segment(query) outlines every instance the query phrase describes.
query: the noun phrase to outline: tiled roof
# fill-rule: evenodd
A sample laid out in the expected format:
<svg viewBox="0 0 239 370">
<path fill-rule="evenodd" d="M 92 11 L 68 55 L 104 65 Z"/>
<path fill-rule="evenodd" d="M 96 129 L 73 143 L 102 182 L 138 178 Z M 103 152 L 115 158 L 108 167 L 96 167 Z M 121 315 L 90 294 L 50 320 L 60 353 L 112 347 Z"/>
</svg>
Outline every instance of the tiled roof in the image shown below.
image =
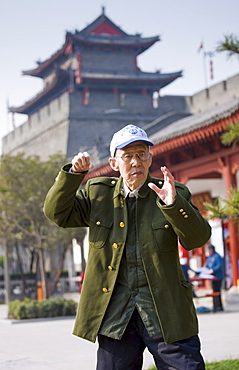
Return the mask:
<svg viewBox="0 0 239 370">
<path fill-rule="evenodd" d="M 97 83 L 110 84 L 114 83 L 126 85 L 130 83 L 131 85 L 136 86 L 147 88 L 160 89 L 172 82 L 176 79 L 182 76 L 182 71 L 175 72 L 171 73 L 146 73 L 139 71 L 134 73 L 130 72 L 126 74 L 124 73 L 95 72 L 84 72 L 83 70 L 81 76 L 84 82 L 92 82 L 93 84 Z"/>
<path fill-rule="evenodd" d="M 114 45 L 131 46 L 143 46 L 145 45 L 149 47 L 151 45 L 157 41 L 159 41 L 159 36 L 144 38 L 138 35 L 126 35 L 120 36 L 96 34 L 88 35 L 87 36 L 80 34 L 72 34 L 72 38 L 82 43 L 89 44 L 93 44 L 97 45 L 98 44 L 114 46 Z"/>
<path fill-rule="evenodd" d="M 75 33 L 67 32 L 64 45 L 46 60 L 42 62 L 40 62 L 36 68 L 29 70 L 23 71 L 23 75 L 28 75 L 42 77 L 44 76 L 44 70 L 48 68 L 55 63 L 61 58 L 68 54 L 68 50 L 72 45 L 76 48 L 82 45 L 99 46 L 121 47 L 135 47 L 135 54 L 137 55 L 141 53 L 146 50 L 156 42 L 160 40 L 159 36 L 157 36 L 142 38 L 140 34 L 132 35 L 127 34 L 107 17 L 102 13 L 99 17 L 88 26 L 81 31 L 75 30 Z M 108 33 L 94 32 L 99 26 L 105 24 L 109 26 L 113 33 Z"/>
<path fill-rule="evenodd" d="M 155 145 L 169 141 L 194 132 L 200 129 L 209 127 L 211 125 L 230 116 L 237 111 L 239 111 L 239 98 L 231 100 L 224 104 L 216 106 L 213 108 L 206 111 L 195 114 L 177 121 L 158 131 L 154 134 L 150 136 L 150 140 L 154 142 Z"/>
<path fill-rule="evenodd" d="M 88 85 L 103 84 L 110 86 L 115 86 L 116 81 L 118 85 L 127 86 L 127 84 L 134 87 L 149 89 L 162 88 L 182 75 L 181 71 L 173 73 L 162 74 L 160 73 L 146 73 L 139 71 L 138 73 L 120 74 L 103 73 L 82 72 L 81 76 L 85 83 L 88 83 Z M 15 107 L 9 107 L 11 112 L 26 114 L 32 114 L 40 106 L 46 104 L 47 96 L 49 99 L 53 96 L 60 95 L 63 89 L 68 89 L 70 82 L 70 76 L 74 76 L 72 71 L 64 70 L 60 68 L 55 68 L 55 76 L 49 85 L 44 88 L 35 96 L 21 106 Z"/>
</svg>

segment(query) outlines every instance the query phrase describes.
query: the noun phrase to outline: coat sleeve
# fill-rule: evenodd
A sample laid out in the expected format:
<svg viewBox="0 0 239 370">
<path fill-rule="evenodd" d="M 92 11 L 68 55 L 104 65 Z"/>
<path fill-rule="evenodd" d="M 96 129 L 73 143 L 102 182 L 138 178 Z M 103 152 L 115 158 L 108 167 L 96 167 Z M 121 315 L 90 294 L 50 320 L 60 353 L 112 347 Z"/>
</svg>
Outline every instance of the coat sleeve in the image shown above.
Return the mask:
<svg viewBox="0 0 239 370">
<path fill-rule="evenodd" d="M 201 247 L 206 244 L 209 239 L 211 235 L 211 228 L 207 220 L 201 215 L 199 211 L 191 202 L 191 194 L 187 187 L 181 184 L 176 185 L 177 195 L 175 200 L 173 204 L 169 206 L 163 205 L 160 202 L 158 198 L 157 203 L 164 215 L 166 219 L 170 222 L 181 243 L 185 249 L 190 250 L 196 248 Z"/>
<path fill-rule="evenodd" d="M 85 173 L 74 174 L 68 172 L 69 166 L 66 166 L 62 168 L 55 180 L 55 182 L 49 191 L 44 202 L 43 210 L 47 218 L 48 218 L 57 225 L 64 228 L 73 227 L 71 228 L 88 226 L 89 224 L 90 203 L 85 190 L 78 190 L 81 183 L 85 177 Z"/>
</svg>

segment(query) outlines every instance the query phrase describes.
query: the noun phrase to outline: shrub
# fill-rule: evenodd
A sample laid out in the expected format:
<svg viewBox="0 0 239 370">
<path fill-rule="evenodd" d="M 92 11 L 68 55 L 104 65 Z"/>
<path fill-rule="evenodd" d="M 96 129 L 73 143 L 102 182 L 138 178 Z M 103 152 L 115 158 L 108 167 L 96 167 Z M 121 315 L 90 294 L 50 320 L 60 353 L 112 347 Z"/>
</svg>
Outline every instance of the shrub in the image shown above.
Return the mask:
<svg viewBox="0 0 239 370">
<path fill-rule="evenodd" d="M 235 370 L 239 369 L 239 359 L 233 359 L 235 360 L 230 359 L 232 360 L 225 360 L 218 362 L 206 363 L 206 370 Z"/>
<path fill-rule="evenodd" d="M 231 360 L 225 360 L 218 362 L 206 363 L 206 370 L 235 370 L 239 369 L 239 359 L 233 359 L 235 360 L 229 359 Z M 156 368 L 154 365 L 153 367 L 151 367 L 147 370 L 156 370 Z"/>
<path fill-rule="evenodd" d="M 52 299 L 44 300 L 40 301 L 27 298 L 22 301 L 18 300 L 13 301 L 8 304 L 8 318 L 11 319 L 21 320 L 25 319 L 42 318 L 56 317 L 63 316 L 70 316 L 76 314 L 77 303 L 75 301 L 61 298 L 59 299 Z"/>
</svg>

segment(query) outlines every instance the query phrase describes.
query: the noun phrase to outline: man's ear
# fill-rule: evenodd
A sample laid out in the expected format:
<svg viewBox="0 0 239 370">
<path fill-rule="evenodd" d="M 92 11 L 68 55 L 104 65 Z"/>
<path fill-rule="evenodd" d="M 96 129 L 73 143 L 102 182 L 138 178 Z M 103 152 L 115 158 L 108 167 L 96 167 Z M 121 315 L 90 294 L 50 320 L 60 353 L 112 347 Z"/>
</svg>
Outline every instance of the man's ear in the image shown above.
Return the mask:
<svg viewBox="0 0 239 370">
<path fill-rule="evenodd" d="M 118 167 L 116 158 L 109 158 L 108 162 L 109 162 L 110 167 L 115 171 L 119 171 L 119 167 Z"/>
<path fill-rule="evenodd" d="M 152 165 L 153 153 L 150 152 L 150 160 L 149 167 Z"/>
</svg>

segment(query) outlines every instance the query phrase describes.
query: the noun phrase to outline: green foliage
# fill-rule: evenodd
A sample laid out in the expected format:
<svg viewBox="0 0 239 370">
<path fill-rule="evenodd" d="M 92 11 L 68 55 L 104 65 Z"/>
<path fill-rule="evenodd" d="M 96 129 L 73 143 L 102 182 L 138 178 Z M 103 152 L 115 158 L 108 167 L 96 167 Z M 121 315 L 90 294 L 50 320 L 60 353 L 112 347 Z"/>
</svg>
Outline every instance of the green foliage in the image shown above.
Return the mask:
<svg viewBox="0 0 239 370">
<path fill-rule="evenodd" d="M 27 298 L 23 301 L 17 300 L 13 301 L 8 304 L 8 318 L 11 319 L 21 320 L 26 319 L 43 318 L 56 317 L 67 316 L 71 316 L 76 314 L 77 303 L 72 300 L 60 298 L 61 299 L 51 299 L 39 301 L 37 300 L 32 300 Z"/>
<path fill-rule="evenodd" d="M 237 222 L 239 221 L 239 189 L 235 188 L 232 188 L 229 194 L 229 196 L 227 200 L 225 201 L 226 203 L 226 207 L 225 205 L 226 212 L 229 218 L 233 219 L 236 223 Z"/>
<path fill-rule="evenodd" d="M 214 219 L 216 218 L 223 219 L 227 218 L 227 212 L 225 208 L 225 202 L 223 199 L 219 198 L 213 204 L 205 202 L 204 205 L 205 209 L 209 211 L 208 215 L 207 216 L 208 219 Z"/>
<path fill-rule="evenodd" d="M 216 50 L 216 52 L 226 52 L 228 53 L 228 57 L 231 57 L 239 54 L 239 41 L 238 37 L 234 34 L 227 34 L 229 35 L 224 35 L 224 39 L 221 41 L 219 41 Z"/>
<path fill-rule="evenodd" d="M 224 219 L 228 218 L 238 223 L 239 221 L 239 189 L 235 188 L 231 188 L 227 195 L 227 199 L 218 198 L 216 202 L 213 205 L 208 203 L 204 204 L 205 208 L 209 211 L 207 218 L 211 219 L 216 218 Z M 239 142 L 239 122 L 237 122 L 233 125 L 228 125 L 226 132 L 222 134 L 221 138 L 221 142 L 225 145 L 231 145 L 236 146 Z M 232 35 L 226 38 L 226 43 L 231 42 L 237 48 L 239 54 L 239 40 L 234 36 Z M 223 45 L 220 51 L 225 50 L 222 48 L 227 46 Z"/>
<path fill-rule="evenodd" d="M 52 156 L 46 161 L 41 161 L 39 156 L 26 156 L 22 153 L 15 156 L 5 156 L 1 157 L 0 176 L 0 236 L 15 245 L 19 243 L 30 250 L 30 256 L 33 253 L 39 257 L 39 264 L 41 279 L 43 286 L 44 298 L 47 298 L 47 288 L 44 269 L 44 258 L 43 251 L 61 247 L 65 250 L 67 247 L 72 245 L 72 238 L 82 239 L 85 233 L 85 229 L 63 229 L 58 227 L 46 218 L 43 212 L 43 206 L 47 192 L 53 184 L 55 178 L 63 164 L 66 162 L 66 157 L 58 154 Z"/>
<path fill-rule="evenodd" d="M 207 209 L 209 212 L 207 216 L 208 219 L 216 219 L 214 218 L 224 219 L 228 218 L 238 223 L 239 221 L 239 189 L 235 188 L 233 188 L 229 191 L 227 199 L 218 198 L 214 204 L 206 203 L 204 203 L 205 209 Z"/>
<path fill-rule="evenodd" d="M 21 241 L 26 241 L 32 244 L 36 247 L 42 247 L 42 244 L 48 237 L 49 232 L 53 227 L 44 215 L 42 208 L 46 194 L 53 182 L 54 176 L 62 165 L 64 156 L 51 156 L 47 162 L 41 162 L 39 156 L 33 156 L 25 157 L 23 153 L 15 156 L 5 156 L 1 158 L 0 175 L 0 234 L 9 239 Z"/>
<path fill-rule="evenodd" d="M 221 135 L 221 143 L 222 141 L 223 145 L 228 146 L 232 145 L 234 146 L 238 144 L 239 142 L 239 122 L 236 122 L 235 125 L 233 125 L 231 124 L 227 126 L 227 131 Z"/>
<path fill-rule="evenodd" d="M 219 362 L 207 363 L 206 366 L 206 370 L 239 370 L 239 359 L 234 359 L 236 360 L 226 360 Z"/>
<path fill-rule="evenodd" d="M 239 370 L 239 359 L 234 359 L 236 360 L 225 360 L 218 362 L 206 363 L 206 370 Z M 151 367 L 147 370 L 157 370 L 155 366 Z"/>
</svg>

